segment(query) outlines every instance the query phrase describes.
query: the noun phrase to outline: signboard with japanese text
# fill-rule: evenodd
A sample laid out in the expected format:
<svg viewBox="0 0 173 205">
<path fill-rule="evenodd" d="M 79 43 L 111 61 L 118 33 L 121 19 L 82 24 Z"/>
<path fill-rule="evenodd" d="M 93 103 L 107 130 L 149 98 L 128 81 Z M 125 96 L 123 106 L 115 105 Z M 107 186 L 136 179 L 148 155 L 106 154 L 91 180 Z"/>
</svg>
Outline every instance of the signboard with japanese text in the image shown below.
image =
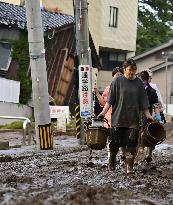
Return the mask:
<svg viewBox="0 0 173 205">
<path fill-rule="evenodd" d="M 50 118 L 57 118 L 57 119 L 63 115 L 64 115 L 67 121 L 68 124 L 69 120 L 69 106 L 49 106 L 50 110 Z"/>
<path fill-rule="evenodd" d="M 80 116 L 83 118 L 91 117 L 92 104 L 91 99 L 92 92 L 91 87 L 92 82 L 91 81 L 91 67 L 88 65 L 80 65 L 79 68 L 79 88 L 80 106 Z"/>
</svg>

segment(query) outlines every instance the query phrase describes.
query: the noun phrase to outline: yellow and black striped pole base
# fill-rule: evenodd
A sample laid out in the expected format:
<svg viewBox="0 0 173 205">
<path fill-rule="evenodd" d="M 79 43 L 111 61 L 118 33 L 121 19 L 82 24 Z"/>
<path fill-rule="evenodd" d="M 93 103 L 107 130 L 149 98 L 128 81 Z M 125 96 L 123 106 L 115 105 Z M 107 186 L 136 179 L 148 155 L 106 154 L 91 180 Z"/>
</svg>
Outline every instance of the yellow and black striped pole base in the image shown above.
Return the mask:
<svg viewBox="0 0 173 205">
<path fill-rule="evenodd" d="M 75 109 L 75 111 L 76 115 L 75 113 L 76 127 L 76 138 L 79 139 L 80 137 L 80 108 L 79 104 L 76 104 Z"/>
<path fill-rule="evenodd" d="M 40 147 L 41 150 L 48 150 L 53 149 L 53 139 L 52 130 L 51 123 L 43 125 L 38 125 L 39 131 Z"/>
</svg>

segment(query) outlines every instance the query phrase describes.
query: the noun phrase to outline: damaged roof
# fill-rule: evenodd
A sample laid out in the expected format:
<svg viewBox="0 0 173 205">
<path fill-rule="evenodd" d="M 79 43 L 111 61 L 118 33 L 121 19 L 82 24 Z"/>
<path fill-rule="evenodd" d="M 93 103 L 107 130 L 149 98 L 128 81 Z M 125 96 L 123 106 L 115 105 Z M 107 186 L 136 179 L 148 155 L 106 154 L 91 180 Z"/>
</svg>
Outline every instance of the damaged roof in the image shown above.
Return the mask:
<svg viewBox="0 0 173 205">
<path fill-rule="evenodd" d="M 1 25 L 5 25 L 11 27 L 16 27 L 20 29 L 25 29 L 27 28 L 26 19 L 26 11 L 25 7 L 20 6 L 6 3 L 2 2 L 0 2 L 0 23 Z M 43 25 L 44 31 L 47 31 L 56 28 L 61 27 L 67 24 L 74 23 L 74 17 L 72 16 L 60 13 L 44 11 L 41 11 L 43 21 Z"/>
</svg>

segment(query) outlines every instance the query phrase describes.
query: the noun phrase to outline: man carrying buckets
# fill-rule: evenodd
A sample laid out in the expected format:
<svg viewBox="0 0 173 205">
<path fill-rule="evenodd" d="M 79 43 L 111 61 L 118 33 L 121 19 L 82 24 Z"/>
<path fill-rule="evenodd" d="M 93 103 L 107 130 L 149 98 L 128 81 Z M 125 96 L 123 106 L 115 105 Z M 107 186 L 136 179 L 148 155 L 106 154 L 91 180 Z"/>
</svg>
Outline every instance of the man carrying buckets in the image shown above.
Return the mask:
<svg viewBox="0 0 173 205">
<path fill-rule="evenodd" d="M 134 60 L 130 58 L 125 61 L 123 66 L 124 70 L 124 75 L 118 77 L 113 80 L 110 89 L 107 101 L 102 111 L 98 116 L 104 116 L 112 105 L 112 133 L 109 137 L 109 145 L 110 155 L 109 166 L 111 170 L 115 170 L 116 155 L 120 147 L 124 147 L 126 154 L 126 173 L 133 173 L 134 158 L 136 154 L 136 150 L 138 143 L 139 131 L 141 111 L 145 114 L 146 118 L 153 120 L 153 118 L 150 113 L 148 107 L 149 109 L 149 104 L 147 96 L 142 82 L 136 75 L 137 68 L 136 64 Z"/>
</svg>

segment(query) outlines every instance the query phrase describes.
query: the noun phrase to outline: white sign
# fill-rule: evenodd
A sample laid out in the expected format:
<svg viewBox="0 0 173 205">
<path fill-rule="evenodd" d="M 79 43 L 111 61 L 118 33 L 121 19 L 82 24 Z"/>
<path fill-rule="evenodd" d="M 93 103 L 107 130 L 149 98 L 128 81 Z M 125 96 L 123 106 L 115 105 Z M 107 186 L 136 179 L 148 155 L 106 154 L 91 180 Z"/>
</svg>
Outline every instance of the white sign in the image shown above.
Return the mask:
<svg viewBox="0 0 173 205">
<path fill-rule="evenodd" d="M 9 80 L 4 78 L 0 78 L 0 101 L 4 102 L 8 102 L 19 103 L 20 87 L 20 83 L 19 81 Z"/>
<path fill-rule="evenodd" d="M 92 107 L 91 97 L 92 93 L 91 88 L 92 87 L 91 84 L 91 67 L 88 65 L 80 65 L 79 68 L 79 85 L 80 103 L 80 116 L 83 118 L 91 117 L 91 105 Z"/>
<path fill-rule="evenodd" d="M 50 110 L 50 118 L 58 118 L 63 115 L 64 115 L 68 123 L 69 121 L 69 106 L 49 106 Z"/>
<path fill-rule="evenodd" d="M 63 113 L 59 114 L 59 115 L 57 119 L 57 131 L 62 132 L 66 132 L 66 118 L 64 114 Z"/>
<path fill-rule="evenodd" d="M 173 104 L 167 104 L 167 113 L 168 115 L 172 115 L 173 117 Z M 164 110 L 164 113 L 166 113 L 166 110 Z M 166 105 L 165 103 L 165 107 L 166 109 Z"/>
<path fill-rule="evenodd" d="M 93 88 L 97 88 L 97 86 L 98 88 L 97 83 L 98 69 L 96 68 L 92 68 L 92 84 Z"/>
</svg>

